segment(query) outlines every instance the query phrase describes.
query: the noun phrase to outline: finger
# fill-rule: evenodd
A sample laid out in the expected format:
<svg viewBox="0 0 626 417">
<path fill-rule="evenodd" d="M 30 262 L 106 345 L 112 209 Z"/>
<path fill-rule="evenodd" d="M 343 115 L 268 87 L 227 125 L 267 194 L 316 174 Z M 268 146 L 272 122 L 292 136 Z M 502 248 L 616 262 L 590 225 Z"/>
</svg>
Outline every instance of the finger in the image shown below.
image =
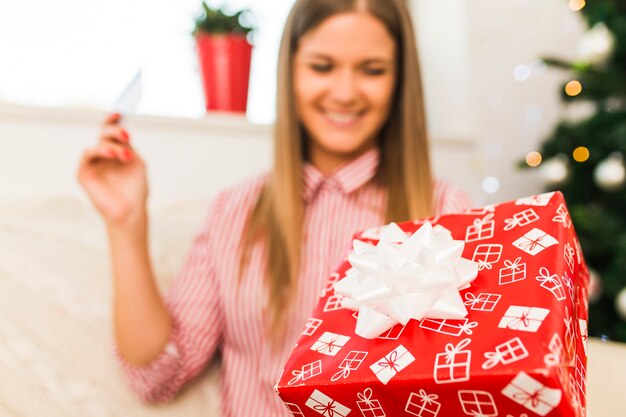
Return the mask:
<svg viewBox="0 0 626 417">
<path fill-rule="evenodd" d="M 123 127 L 119 125 L 109 125 L 111 124 L 103 126 L 101 130 L 100 135 L 100 142 L 107 142 L 114 143 L 129 144 L 130 140 L 130 136 L 127 130 Z"/>
<path fill-rule="evenodd" d="M 108 143 L 102 143 L 97 147 L 102 149 L 102 152 L 115 158 L 122 162 L 131 162 L 134 158 L 134 153 L 129 145 L 113 142 Z"/>
<path fill-rule="evenodd" d="M 89 150 L 84 151 L 79 164 L 79 173 L 87 168 L 96 164 L 104 160 L 108 160 L 113 161 L 117 159 L 117 155 L 113 152 L 98 148 L 88 149 Z"/>
<path fill-rule="evenodd" d="M 85 166 L 90 165 L 105 160 L 117 161 L 125 163 L 126 162 L 130 162 L 135 159 L 134 152 L 128 147 L 123 145 L 112 143 L 105 144 L 103 143 L 94 148 L 86 150 L 83 154 L 80 165 Z"/>
<path fill-rule="evenodd" d="M 103 125 L 111 124 L 115 124 L 119 122 L 121 119 L 121 114 L 117 112 L 115 112 L 106 116 L 106 117 L 104 120 Z"/>
</svg>

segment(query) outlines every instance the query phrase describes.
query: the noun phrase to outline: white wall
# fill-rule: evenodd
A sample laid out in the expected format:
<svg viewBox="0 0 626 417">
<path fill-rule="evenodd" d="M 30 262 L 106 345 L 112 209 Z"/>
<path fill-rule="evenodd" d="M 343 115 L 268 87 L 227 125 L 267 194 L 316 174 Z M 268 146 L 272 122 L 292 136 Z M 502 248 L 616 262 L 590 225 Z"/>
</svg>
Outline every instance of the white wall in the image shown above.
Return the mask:
<svg viewBox="0 0 626 417">
<path fill-rule="evenodd" d="M 514 167 L 528 152 L 536 149 L 564 112 L 558 99 L 560 82 L 568 75 L 552 69 L 542 73 L 533 64 L 541 55 L 575 56 L 583 26 L 577 14 L 571 11 L 564 0 L 513 0 L 498 2 L 483 0 L 413 0 L 413 12 L 422 52 L 429 120 L 432 131 L 434 168 L 437 176 L 452 181 L 468 191 L 477 204 L 506 200 L 538 192 L 543 186 L 533 171 L 520 172 Z M 166 201 L 199 193 L 211 194 L 223 185 L 238 181 L 266 168 L 270 157 L 270 127 L 250 124 L 239 117 L 209 116 L 198 120 L 137 116 L 129 120 L 129 126 L 141 151 L 147 155 L 155 202 Z M 0 199 L 58 193 L 82 195 L 76 186 L 73 175 L 80 152 L 94 140 L 103 113 L 96 111 L 49 110 L 5 105 L 0 107 Z M 520 64 L 527 64 L 536 70 L 526 81 L 520 82 L 513 79 L 513 69 Z M 481 183 L 486 176 L 497 177 L 502 186 L 496 193 L 488 194 L 482 190 Z M 193 181 L 192 167 L 202 181 Z"/>
<path fill-rule="evenodd" d="M 170 202 L 185 198 L 202 198 L 210 195 L 224 186 L 239 181 L 263 170 L 269 165 L 269 127 L 251 125 L 242 118 L 224 115 L 217 115 L 200 120 L 138 116 L 130 117 L 125 122 L 131 134 L 134 145 L 146 160 L 151 188 L 151 202 L 158 204 Z M 11 106 L 0 106 L 0 171 L 0 201 L 60 195 L 75 197 L 84 197 L 75 179 L 75 171 L 82 151 L 96 142 L 99 126 L 104 116 L 102 112 L 61 110 Z"/>
<path fill-rule="evenodd" d="M 567 0 L 513 0 L 502 2 L 483 0 L 474 0 L 468 9 L 472 87 L 472 118 L 477 128 L 475 137 L 483 150 L 481 154 L 485 175 L 492 175 L 501 179 L 502 191 L 491 198 L 500 199 L 535 192 L 544 185 L 534 171 L 519 172 L 515 168 L 517 161 L 524 158 L 527 153 L 538 148 L 566 112 L 559 99 L 561 84 L 572 76 L 566 72 L 554 69 L 543 70 L 535 63 L 540 56 L 555 56 L 572 59 L 576 57 L 578 45 L 584 26 L 579 14 L 569 9 Z M 534 72 L 526 81 L 515 81 L 512 76 L 514 68 L 521 64 L 529 65 Z"/>
<path fill-rule="evenodd" d="M 429 127 L 433 137 L 452 139 L 459 141 L 472 141 L 475 137 L 475 131 L 470 109 L 472 105 L 471 99 L 470 56 L 470 46 L 468 32 L 467 2 L 463 0 L 413 0 L 412 13 L 418 44 Z"/>
<path fill-rule="evenodd" d="M 421 50 L 423 73 L 430 127 L 436 140 L 443 137 L 458 142 L 468 141 L 473 145 L 464 160 L 439 161 L 438 171 L 468 169 L 467 174 L 477 182 L 467 185 L 478 203 L 496 202 L 542 191 L 543 183 L 534 170 L 519 171 L 516 167 L 529 151 L 538 149 L 556 123 L 567 113 L 559 99 L 560 84 L 570 76 L 567 72 L 553 69 L 542 69 L 536 62 L 541 56 L 576 57 L 578 45 L 585 28 L 579 13 L 570 10 L 566 0 L 513 0 L 501 1 L 479 0 L 411 0 L 414 20 Z M 491 195 L 481 190 L 481 180 L 491 176 L 500 181 L 500 189 Z M 533 72 L 526 81 L 515 81 L 513 72 L 517 65 L 528 65 Z"/>
<path fill-rule="evenodd" d="M 137 116 L 130 117 L 126 122 L 134 144 L 147 162 L 151 186 L 151 201 L 157 205 L 187 198 L 206 198 L 223 187 L 238 182 L 267 170 L 271 160 L 271 130 L 269 126 L 249 124 L 243 117 L 224 115 L 212 115 L 200 120 Z M 0 201 L 60 195 L 84 198 L 75 180 L 75 171 L 82 151 L 95 143 L 99 125 L 104 116 L 102 112 L 49 109 L 13 106 L 0 106 L 0 177 Z M 468 188 L 476 181 L 467 172 L 471 144 L 440 140 L 435 143 L 433 151 L 436 169 L 441 177 Z"/>
</svg>

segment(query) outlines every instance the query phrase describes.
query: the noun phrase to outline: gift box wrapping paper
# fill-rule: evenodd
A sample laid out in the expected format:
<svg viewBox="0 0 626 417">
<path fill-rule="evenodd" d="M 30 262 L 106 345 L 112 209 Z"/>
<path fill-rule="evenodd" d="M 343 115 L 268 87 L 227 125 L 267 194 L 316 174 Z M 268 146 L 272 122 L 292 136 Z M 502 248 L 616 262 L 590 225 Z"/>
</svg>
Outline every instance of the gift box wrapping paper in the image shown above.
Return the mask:
<svg viewBox="0 0 626 417">
<path fill-rule="evenodd" d="M 478 263 L 478 275 L 460 294 L 467 310 L 466 318 L 453 320 L 427 318 L 396 325 L 373 340 L 361 337 L 354 333 L 358 312 L 342 307 L 342 296 L 335 293 L 332 283 L 342 279 L 351 266 L 346 258 L 333 274 L 292 353 L 276 386 L 276 390 L 294 416 L 326 417 L 353 416 L 378 417 L 393 416 L 443 417 L 550 416 L 585 417 L 588 272 L 562 193 L 553 192 L 453 214 L 427 219 L 436 229 L 450 232 L 454 240 L 464 240 L 463 257 Z M 384 226 L 357 234 L 354 239 L 376 245 L 385 230 Z M 400 228 L 409 235 L 417 231 L 425 221 L 400 223 Z"/>
</svg>

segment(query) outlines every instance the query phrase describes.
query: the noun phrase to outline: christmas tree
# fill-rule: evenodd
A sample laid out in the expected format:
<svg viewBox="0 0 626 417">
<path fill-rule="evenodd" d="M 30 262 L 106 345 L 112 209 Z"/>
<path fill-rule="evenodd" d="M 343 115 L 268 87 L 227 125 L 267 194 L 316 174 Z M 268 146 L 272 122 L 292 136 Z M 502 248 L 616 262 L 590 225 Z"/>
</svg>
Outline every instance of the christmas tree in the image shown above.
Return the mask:
<svg viewBox="0 0 626 417">
<path fill-rule="evenodd" d="M 570 7 L 580 12 L 589 28 L 580 45 L 582 58 L 573 63 L 552 57 L 543 59 L 549 66 L 568 70 L 572 78 L 564 85 L 562 96 L 566 106 L 586 105 L 590 108 L 589 115 L 576 121 L 562 120 L 543 144 L 541 151 L 527 157 L 528 165 L 537 166 L 552 189 L 558 188 L 564 193 L 586 260 L 592 271 L 590 295 L 590 316 L 589 331 L 591 336 L 602 337 L 626 342 L 626 196 L 624 160 L 626 153 L 626 0 L 595 0 L 585 4 L 585 0 L 569 0 Z"/>
</svg>

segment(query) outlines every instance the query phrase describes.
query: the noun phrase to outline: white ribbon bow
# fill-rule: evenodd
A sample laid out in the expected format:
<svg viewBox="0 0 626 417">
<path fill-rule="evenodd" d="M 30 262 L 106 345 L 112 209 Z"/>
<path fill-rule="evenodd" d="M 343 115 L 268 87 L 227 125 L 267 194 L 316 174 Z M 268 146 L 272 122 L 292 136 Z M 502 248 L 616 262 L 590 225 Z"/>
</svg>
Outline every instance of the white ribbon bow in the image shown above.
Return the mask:
<svg viewBox="0 0 626 417">
<path fill-rule="evenodd" d="M 478 270 L 477 263 L 461 257 L 466 242 L 459 240 L 453 240 L 446 228 L 434 228 L 428 221 L 410 237 L 396 223 L 391 223 L 376 246 L 358 240 L 354 240 L 354 251 L 348 258 L 352 268 L 347 272 L 346 277 L 334 285 L 335 293 L 343 296 L 342 306 L 359 312 L 355 333 L 361 337 L 372 339 L 399 323 L 406 325 L 410 319 L 420 320 L 424 318 L 445 319 L 463 319 L 468 313 L 459 291 L 476 278 Z"/>
</svg>

